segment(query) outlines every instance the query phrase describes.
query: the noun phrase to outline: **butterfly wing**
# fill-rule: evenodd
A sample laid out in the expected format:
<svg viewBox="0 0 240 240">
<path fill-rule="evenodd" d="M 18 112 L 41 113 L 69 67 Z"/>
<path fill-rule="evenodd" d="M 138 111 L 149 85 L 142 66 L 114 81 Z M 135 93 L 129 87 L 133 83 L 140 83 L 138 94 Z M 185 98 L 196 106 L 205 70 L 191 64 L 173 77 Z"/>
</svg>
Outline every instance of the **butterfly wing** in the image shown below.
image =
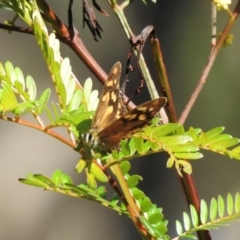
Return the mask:
<svg viewBox="0 0 240 240">
<path fill-rule="evenodd" d="M 110 124 L 111 124 L 111 122 L 115 120 L 120 113 L 120 115 L 124 113 L 125 113 L 124 106 L 122 103 L 120 93 L 120 85 L 121 67 L 121 63 L 117 62 L 112 68 L 109 74 L 101 94 L 99 104 L 98 106 L 92 122 L 91 129 L 98 132 L 100 131 Z"/>
<path fill-rule="evenodd" d="M 106 150 L 117 148 L 119 144 L 121 139 L 134 132 L 137 131 L 147 125 L 149 122 L 164 105 L 166 104 L 167 100 L 166 98 L 157 98 L 159 99 L 152 100 L 144 103 L 138 106 L 111 123 L 111 124 L 98 133 L 98 138 L 100 142 L 104 144 L 105 151 Z"/>
</svg>

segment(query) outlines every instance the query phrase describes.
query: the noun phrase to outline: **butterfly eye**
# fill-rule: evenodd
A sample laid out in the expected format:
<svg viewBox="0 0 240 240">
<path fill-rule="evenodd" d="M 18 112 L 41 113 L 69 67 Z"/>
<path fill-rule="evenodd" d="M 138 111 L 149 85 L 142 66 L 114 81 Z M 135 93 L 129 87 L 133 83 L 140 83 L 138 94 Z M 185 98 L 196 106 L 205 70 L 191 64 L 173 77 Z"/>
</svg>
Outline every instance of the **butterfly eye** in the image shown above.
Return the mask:
<svg viewBox="0 0 240 240">
<path fill-rule="evenodd" d="M 99 144 L 99 141 L 97 137 L 93 135 L 95 134 L 94 133 L 88 132 L 89 133 L 85 133 L 81 135 L 82 137 L 83 142 L 88 145 L 88 146 L 92 148 L 96 148 Z"/>
<path fill-rule="evenodd" d="M 94 138 L 92 134 L 90 133 L 85 133 L 81 135 L 83 140 L 87 145 L 92 146 L 92 142 L 94 141 Z"/>
</svg>

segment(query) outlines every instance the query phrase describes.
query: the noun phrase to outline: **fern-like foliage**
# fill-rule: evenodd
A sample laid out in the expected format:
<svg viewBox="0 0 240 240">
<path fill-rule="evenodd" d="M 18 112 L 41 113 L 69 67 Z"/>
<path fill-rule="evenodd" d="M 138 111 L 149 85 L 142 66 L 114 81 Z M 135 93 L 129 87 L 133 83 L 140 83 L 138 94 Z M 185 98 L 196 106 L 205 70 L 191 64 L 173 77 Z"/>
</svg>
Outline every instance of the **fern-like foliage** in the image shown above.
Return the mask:
<svg viewBox="0 0 240 240">
<path fill-rule="evenodd" d="M 151 125 L 134 134 L 132 138 L 128 141 L 124 140 L 121 141 L 121 151 L 113 151 L 112 155 L 116 162 L 132 159 L 142 155 L 146 155 L 158 152 L 164 151 L 169 154 L 169 158 L 167 162 L 167 168 L 171 168 L 174 164 L 181 176 L 181 171 L 188 173 L 192 173 L 192 168 L 190 162 L 185 160 L 194 160 L 202 158 L 204 156 L 198 150 L 203 149 L 227 156 L 232 159 L 240 160 L 240 153 L 239 138 L 234 138 L 228 134 L 223 133 L 225 127 L 217 127 L 208 131 L 205 134 L 200 128 L 190 128 L 187 132 L 182 125 L 173 123 L 157 126 L 155 122 L 159 119 L 155 119 Z"/>
<path fill-rule="evenodd" d="M 86 199 L 97 202 L 101 204 L 106 207 L 108 207 L 122 215 L 129 215 L 124 206 L 118 205 L 119 201 L 114 194 L 110 199 L 111 200 L 107 200 L 107 196 L 106 189 L 103 185 L 95 189 L 90 188 L 87 184 L 74 185 L 71 177 L 64 173 L 60 170 L 57 170 L 53 173 L 51 178 L 49 178 L 39 174 L 28 174 L 26 179 L 19 179 L 22 183 L 27 184 L 32 186 L 41 187 L 46 190 L 53 191 L 74 197 Z"/>
<path fill-rule="evenodd" d="M 186 238 L 197 239 L 193 234 L 195 232 L 201 230 L 209 230 L 216 229 L 224 225 L 227 225 L 232 222 L 240 219 L 240 194 L 236 192 L 235 200 L 229 192 L 226 201 L 224 201 L 223 197 L 219 195 L 218 199 L 212 198 L 208 211 L 207 203 L 203 200 L 201 200 L 200 211 L 200 216 L 198 216 L 196 209 L 190 204 L 190 215 L 185 212 L 183 214 L 183 223 L 185 231 L 184 233 L 182 225 L 177 219 L 176 224 L 176 229 L 179 236 L 173 239 L 176 240 L 180 239 L 184 237 Z"/>
<path fill-rule="evenodd" d="M 90 78 L 86 80 L 83 87 L 81 86 L 76 78 L 72 72 L 70 62 L 68 58 L 62 59 L 60 55 L 60 46 L 59 41 L 53 33 L 49 35 L 42 20 L 37 11 L 36 14 L 33 14 L 33 26 L 36 38 L 41 49 L 45 59 L 52 78 L 59 101 L 58 106 L 54 105 L 54 110 L 55 116 L 53 117 L 50 110 L 47 110 L 47 114 L 51 123 L 51 128 L 59 125 L 64 126 L 64 125 L 68 126 L 69 130 L 72 131 L 77 138 L 80 137 L 78 133 L 84 131 L 81 127 L 86 128 L 85 123 L 78 128 L 78 124 L 87 119 L 94 113 L 91 111 L 96 109 L 98 102 L 98 91 L 92 91 L 92 81 Z M 62 114 L 58 115 L 58 108 L 61 113 Z"/>
<path fill-rule="evenodd" d="M 34 1 L 30 1 L 2 1 L 2 8 L 15 11 L 33 30 L 37 41 L 41 49 L 49 70 L 51 78 L 52 78 L 59 101 L 57 104 L 52 103 L 52 107 L 47 107 L 48 102 L 50 95 L 50 89 L 46 89 L 37 101 L 36 96 L 36 86 L 32 77 L 27 76 L 25 80 L 23 74 L 18 67 L 14 68 L 10 62 L 6 62 L 4 66 L 0 63 L 0 81 L 1 85 L 0 94 L 0 113 L 2 118 L 9 112 L 13 113 L 18 118 L 27 113 L 32 112 L 37 120 L 40 124 L 42 130 L 62 126 L 67 127 L 72 136 L 79 137 L 79 133 L 86 131 L 89 127 L 90 118 L 98 103 L 98 91 L 92 91 L 92 79 L 87 79 L 82 87 L 72 72 L 70 62 L 68 58 L 62 59 L 60 53 L 60 44 L 53 33 L 49 35 L 46 26 Z M 51 124 L 44 125 L 39 116 L 39 115 L 45 112 Z M 17 101 L 20 97 L 21 102 Z M 84 124 L 80 124 L 83 120 Z"/>
<path fill-rule="evenodd" d="M 71 177 L 64 173 L 63 174 L 61 170 L 57 170 L 53 173 L 51 178 L 49 178 L 39 174 L 28 174 L 26 179 L 19 179 L 22 183 L 33 186 L 41 187 L 47 190 L 56 192 L 67 195 L 73 197 L 81 198 L 90 200 L 100 204 L 110 209 L 111 209 L 119 214 L 129 216 L 128 212 L 125 205 L 122 202 L 119 195 L 115 194 L 108 196 L 107 190 L 104 186 L 100 186 L 92 185 L 91 181 L 88 180 L 87 184 L 83 184 L 75 185 L 72 180 Z M 171 238 L 167 235 L 167 227 L 168 221 L 164 220 L 164 216 L 162 212 L 162 208 L 157 207 L 141 190 L 137 188 L 138 182 L 142 180 L 141 176 L 135 175 L 130 176 L 129 172 L 131 168 L 130 162 L 126 161 L 122 163 L 121 162 L 120 167 L 126 180 L 128 187 L 138 206 L 142 213 L 140 220 L 143 225 L 151 235 L 157 239 L 168 240 Z M 99 167 L 95 164 L 92 164 L 93 170 L 97 176 L 96 171 L 99 171 Z M 99 179 L 104 182 L 108 181 L 108 179 L 105 175 L 105 179 Z M 91 174 L 91 171 L 88 173 Z"/>
<path fill-rule="evenodd" d="M 36 115 L 41 114 L 45 108 L 50 95 L 50 89 L 47 89 L 43 92 L 38 100 L 36 98 L 36 94 L 37 94 L 35 82 L 31 76 L 27 76 L 25 79 L 21 70 L 17 67 L 14 68 L 10 62 L 6 62 L 4 67 L 0 62 L 0 81 L 1 85 L 0 92 L 0 114 L 3 115 L 7 113 L 7 112 L 11 112 L 18 117 L 23 115 L 31 111 Z"/>
<path fill-rule="evenodd" d="M 169 240 L 170 238 L 167 234 L 168 229 L 167 228 L 168 221 L 164 219 L 164 216 L 162 212 L 164 210 L 161 208 L 157 207 L 157 205 L 152 203 L 151 199 L 144 194 L 144 192 L 137 187 L 138 183 L 143 180 L 141 176 L 137 175 L 130 175 L 129 172 L 131 168 L 131 165 L 129 161 L 125 161 L 120 164 L 120 166 L 121 170 L 124 175 L 128 188 L 137 204 L 142 214 L 140 218 L 140 220 L 143 225 L 147 230 L 154 238 L 155 239 L 160 239 Z"/>
</svg>

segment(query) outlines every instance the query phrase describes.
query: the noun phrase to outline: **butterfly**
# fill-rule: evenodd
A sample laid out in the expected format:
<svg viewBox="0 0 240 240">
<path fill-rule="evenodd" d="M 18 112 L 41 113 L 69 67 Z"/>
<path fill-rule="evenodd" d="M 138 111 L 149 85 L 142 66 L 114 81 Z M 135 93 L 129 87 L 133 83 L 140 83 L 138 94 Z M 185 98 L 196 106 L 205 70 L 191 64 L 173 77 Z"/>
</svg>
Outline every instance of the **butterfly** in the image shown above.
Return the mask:
<svg viewBox="0 0 240 240">
<path fill-rule="evenodd" d="M 121 140 L 131 134 L 141 129 L 145 126 L 148 125 L 151 120 L 156 114 L 167 102 L 166 98 L 162 97 L 154 100 L 148 101 L 140 105 L 133 109 L 128 112 L 125 106 L 122 101 L 122 96 L 120 86 L 121 67 L 121 63 L 117 62 L 112 68 L 109 74 L 102 91 L 97 109 L 95 114 L 89 131 L 84 136 L 85 141 L 89 143 L 93 148 L 98 148 L 106 150 L 117 149 Z"/>
</svg>

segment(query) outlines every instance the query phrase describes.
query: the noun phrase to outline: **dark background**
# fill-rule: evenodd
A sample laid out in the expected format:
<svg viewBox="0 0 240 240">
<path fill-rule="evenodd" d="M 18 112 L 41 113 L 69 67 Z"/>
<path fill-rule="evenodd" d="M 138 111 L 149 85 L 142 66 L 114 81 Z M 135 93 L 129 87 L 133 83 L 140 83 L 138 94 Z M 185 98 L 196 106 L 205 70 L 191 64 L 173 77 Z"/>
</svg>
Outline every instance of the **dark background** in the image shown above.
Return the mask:
<svg viewBox="0 0 240 240">
<path fill-rule="evenodd" d="M 1 165 L 0 172 L 1 179 L 0 186 L 0 239 L 22 240 L 26 239 L 55 240 L 96 239 L 100 240 L 107 239 L 141 239 L 130 220 L 118 215 L 114 212 L 94 203 L 26 186 L 18 182 L 18 178 L 24 178 L 28 172 L 39 173 L 49 176 L 58 168 L 71 175 L 76 183 L 84 181 L 84 177 L 77 175 L 74 170 L 79 157 L 73 150 L 47 135 L 29 128 L 0 120 Z M 137 0 L 127 9 L 125 13 L 133 32 L 137 34 L 146 26 L 151 24 L 155 26 L 157 35 L 160 40 L 176 106 L 179 117 L 197 83 L 208 57 L 210 51 L 211 21 L 211 1 L 184 0 L 180 1 L 160 0 L 155 4 L 148 2 L 148 6 Z M 239 90 L 240 81 L 239 72 L 239 60 L 240 56 L 239 39 L 239 23 L 237 23 L 232 32 L 235 36 L 233 46 L 221 50 L 208 78 L 207 82 L 186 123 L 185 128 L 192 126 L 201 128 L 205 131 L 217 126 L 226 126 L 226 132 L 236 137 L 240 137 Z M 166 169 L 166 153 L 152 156 L 132 162 L 133 168 L 131 173 L 143 175 L 144 181 L 139 185 L 152 201 L 164 209 L 165 218 L 169 220 L 169 228 L 171 237 L 176 236 L 175 227 L 175 219 L 182 219 L 182 212 L 187 210 L 184 196 L 174 169 Z M 120 61 L 125 64 L 127 53 L 130 47 L 118 20 L 105 1 L 98 3 L 111 14 L 108 18 L 96 13 L 103 30 L 103 39 L 96 43 L 87 28 L 82 29 L 82 1 L 74 1 L 74 19 L 75 25 L 88 49 L 107 73 L 116 61 Z M 240 163 L 236 160 L 231 160 L 226 157 L 204 151 L 205 158 L 191 162 L 193 167 L 193 175 L 201 197 L 209 203 L 211 197 L 226 196 L 229 191 L 233 194 L 239 190 L 240 170 Z M 5 63 L 8 59 L 16 66 L 20 67 L 25 75 L 31 75 L 36 81 L 38 88 L 38 96 L 46 88 L 52 85 L 44 60 L 33 36 L 16 33 L 9 34 L 4 31 L 0 31 L 0 62 Z M 89 76 L 93 78 L 95 88 L 101 87 L 97 80 L 71 50 L 66 45 L 61 45 L 62 56 L 70 58 L 73 71 L 82 83 Z M 228 227 L 224 227 L 219 230 L 212 231 L 212 239 L 239 239 L 239 223 L 235 223 Z M 67 1 L 52 1 L 47 1 L 60 17 L 66 22 L 67 16 Z M 218 33 L 228 18 L 227 13 L 218 12 Z M 144 48 L 144 54 L 148 65 L 153 66 L 149 44 Z M 11 12 L 1 11 L 0 22 L 13 17 Z M 142 102 L 149 99 L 146 89 L 136 101 Z M 16 25 L 24 25 L 19 19 Z M 154 77 L 154 68 L 150 67 L 151 72 Z M 52 101 L 56 101 L 54 91 Z M 142 95 L 146 92 L 144 101 Z M 27 120 L 33 120 L 30 115 Z"/>
</svg>

